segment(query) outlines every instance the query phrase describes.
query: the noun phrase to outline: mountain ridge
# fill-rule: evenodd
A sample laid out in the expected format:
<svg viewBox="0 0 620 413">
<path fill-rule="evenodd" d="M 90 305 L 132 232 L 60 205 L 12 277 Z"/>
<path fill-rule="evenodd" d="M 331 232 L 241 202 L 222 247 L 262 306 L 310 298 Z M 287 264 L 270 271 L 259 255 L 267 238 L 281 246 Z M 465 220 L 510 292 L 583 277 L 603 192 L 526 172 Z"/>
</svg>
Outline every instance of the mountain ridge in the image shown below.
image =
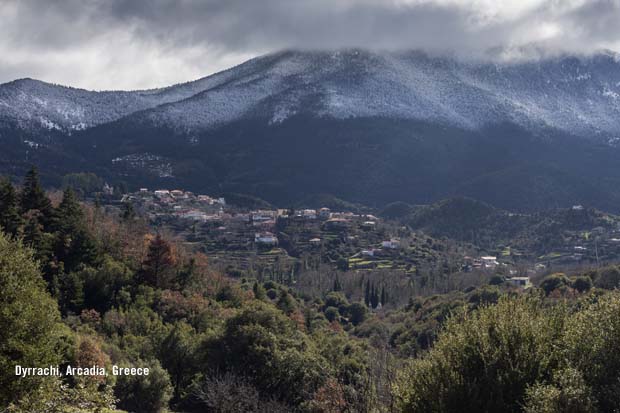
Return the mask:
<svg viewBox="0 0 620 413">
<path fill-rule="evenodd" d="M 416 51 L 376 53 L 362 50 L 331 52 L 286 51 L 263 56 L 205 78 L 166 88 L 140 92 L 93 92 L 41 85 L 35 81 L 21 81 L 23 90 L 0 85 L 0 141 L 6 153 L 0 156 L 0 169 L 14 171 L 36 160 L 59 175 L 79 169 L 95 172 L 113 182 L 123 180 L 132 185 L 175 186 L 220 193 L 245 193 L 278 204 L 294 204 L 310 193 L 325 193 L 349 202 L 378 206 L 397 201 L 424 203 L 451 196 L 469 196 L 506 209 L 538 209 L 550 203 L 561 206 L 583 203 L 614 211 L 620 200 L 620 172 L 616 166 L 620 139 L 620 58 L 609 53 L 586 57 L 562 56 L 531 62 L 509 63 L 463 61 Z"/>
<path fill-rule="evenodd" d="M 10 101 L 6 91 L 15 81 L 0 85 L 0 106 L 5 107 L 18 106 L 25 115 L 16 119 L 33 119 L 49 129 L 79 130 L 147 111 L 142 120 L 173 126 L 180 130 L 200 130 L 220 125 L 248 114 L 262 114 L 275 123 L 301 111 L 312 101 L 315 115 L 341 118 L 382 116 L 438 122 L 475 129 L 494 122 L 511 121 L 532 128 L 548 127 L 586 134 L 601 135 L 613 143 L 620 135 L 620 124 L 616 119 L 620 112 L 620 68 L 618 56 L 605 53 L 589 56 L 566 56 L 514 63 L 489 62 L 432 56 L 419 51 L 374 53 L 355 49 L 345 51 L 319 52 L 284 51 L 255 58 L 231 68 L 200 79 L 163 88 L 138 91 L 109 91 L 95 92 L 44 83 L 46 89 L 53 87 L 72 95 L 60 102 L 56 101 L 56 111 L 66 119 L 75 118 L 80 122 L 67 125 L 53 115 L 47 116 L 31 106 L 46 106 L 46 98 L 34 95 L 31 87 L 24 91 L 31 94 L 30 107 Z M 89 96 L 106 101 L 104 109 L 94 105 L 94 111 L 103 111 L 98 120 L 91 119 L 82 104 Z M 72 111 L 67 102 L 72 99 L 78 103 Z M 7 114 L 5 109 L 0 111 L 0 117 Z M 118 108 L 111 113 L 108 109 L 112 106 Z"/>
</svg>

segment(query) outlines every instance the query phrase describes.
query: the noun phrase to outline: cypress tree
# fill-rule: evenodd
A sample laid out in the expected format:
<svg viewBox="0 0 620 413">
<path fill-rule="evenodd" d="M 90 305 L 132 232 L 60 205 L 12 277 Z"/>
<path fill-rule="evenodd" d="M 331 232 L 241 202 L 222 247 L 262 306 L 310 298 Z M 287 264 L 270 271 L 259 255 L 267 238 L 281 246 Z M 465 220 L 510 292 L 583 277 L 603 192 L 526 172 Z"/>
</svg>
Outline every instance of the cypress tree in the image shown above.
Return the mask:
<svg viewBox="0 0 620 413">
<path fill-rule="evenodd" d="M 387 301 L 387 297 L 386 293 L 385 288 L 386 287 L 382 286 L 381 295 L 381 299 L 380 301 L 383 307 L 385 305 Z"/>
<path fill-rule="evenodd" d="M 337 292 L 342 291 L 342 287 L 338 277 L 337 275 L 334 281 L 333 291 Z"/>
<path fill-rule="evenodd" d="M 379 302 L 379 296 L 376 288 L 375 287 L 374 282 L 372 285 L 370 301 L 371 301 L 371 305 L 373 309 L 377 307 Z"/>
<path fill-rule="evenodd" d="M 370 306 L 370 280 L 368 279 L 366 283 L 365 291 L 364 294 L 365 294 L 364 303 L 368 306 Z"/>
</svg>

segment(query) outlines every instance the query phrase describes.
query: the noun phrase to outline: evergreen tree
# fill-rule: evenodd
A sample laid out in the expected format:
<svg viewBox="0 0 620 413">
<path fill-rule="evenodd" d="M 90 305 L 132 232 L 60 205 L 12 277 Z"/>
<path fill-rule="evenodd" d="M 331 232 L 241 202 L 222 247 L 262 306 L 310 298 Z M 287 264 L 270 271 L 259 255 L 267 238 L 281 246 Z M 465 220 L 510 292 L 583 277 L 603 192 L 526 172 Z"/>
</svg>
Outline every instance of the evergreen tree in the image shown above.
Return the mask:
<svg viewBox="0 0 620 413">
<path fill-rule="evenodd" d="M 60 293 L 59 302 L 62 313 L 66 314 L 70 312 L 78 315 L 83 308 L 84 304 L 84 283 L 78 273 L 73 272 L 68 274 L 61 274 L 60 279 Z"/>
<path fill-rule="evenodd" d="M 6 407 L 10 403 L 25 398 L 37 391 L 48 378 L 33 376 L 16 379 L 14 373 L 16 365 L 27 366 L 45 366 L 56 364 L 60 361 L 57 347 L 59 314 L 56 304 L 45 290 L 45 286 L 31 251 L 15 241 L 10 241 L 0 234 L 0 303 L 0 366 L 0 406 Z"/>
<path fill-rule="evenodd" d="M 371 290 L 370 284 L 370 280 L 368 279 L 366 283 L 364 294 L 364 303 L 368 306 L 372 305 L 371 304 L 370 301 L 370 288 Z"/>
<path fill-rule="evenodd" d="M 370 302 L 373 309 L 377 307 L 379 303 L 379 295 L 377 290 L 375 287 L 374 282 L 372 285 L 370 298 Z"/>
<path fill-rule="evenodd" d="M 296 309 L 296 305 L 295 301 L 291 295 L 285 290 L 281 290 L 279 296 L 278 300 L 276 304 L 278 309 L 289 315 Z"/>
<path fill-rule="evenodd" d="M 69 188 L 64 191 L 63 197 L 62 201 L 56 211 L 56 219 L 53 227 L 56 231 L 55 254 L 59 261 L 63 262 L 67 271 L 70 272 L 76 270 L 80 264 L 95 265 L 99 258 L 96 244 L 93 238 L 86 228 L 83 211 L 73 190 Z"/>
<path fill-rule="evenodd" d="M 337 292 L 342 291 L 342 287 L 338 277 L 337 275 L 334 281 L 333 291 Z"/>
<path fill-rule="evenodd" d="M 17 195 L 14 187 L 8 179 L 0 179 L 0 229 L 6 233 L 16 237 L 23 222 L 19 212 Z"/>
<path fill-rule="evenodd" d="M 45 274 L 49 274 L 49 266 L 52 259 L 52 235 L 43 232 L 43 227 L 40 220 L 38 211 L 30 214 L 26 218 L 23 231 L 23 241 L 26 246 L 33 248 L 35 258 L 41 265 Z"/>
<path fill-rule="evenodd" d="M 387 302 L 387 295 L 385 290 L 385 286 L 382 286 L 381 292 L 381 296 L 380 301 L 383 307 Z"/>
<path fill-rule="evenodd" d="M 184 289 L 190 285 L 195 276 L 197 269 L 196 261 L 195 257 L 192 257 L 187 264 L 186 263 L 180 271 L 179 270 L 178 280 L 179 288 Z"/>
<path fill-rule="evenodd" d="M 182 394 L 182 389 L 189 387 L 193 375 L 197 372 L 196 369 L 195 355 L 198 344 L 197 336 L 191 326 L 186 323 L 181 321 L 176 323 L 161 345 L 161 351 L 160 359 L 164 368 L 169 372 L 174 390 L 173 396 L 174 401 L 180 401 Z"/>
<path fill-rule="evenodd" d="M 253 286 L 253 290 L 255 298 L 259 300 L 264 300 L 266 297 L 266 292 L 264 287 L 260 283 L 256 282 L 255 282 Z"/>
<path fill-rule="evenodd" d="M 35 210 L 40 212 L 41 221 L 46 229 L 50 224 L 53 217 L 53 209 L 50 201 L 40 183 L 37 169 L 33 166 L 28 172 L 25 177 L 20 200 L 21 213 L 25 215 L 28 211 Z"/>
<path fill-rule="evenodd" d="M 75 232 L 83 226 L 83 222 L 84 216 L 83 211 L 74 192 L 70 187 L 63 192 L 63 198 L 56 211 L 56 215 L 55 230 L 68 234 Z"/>
</svg>

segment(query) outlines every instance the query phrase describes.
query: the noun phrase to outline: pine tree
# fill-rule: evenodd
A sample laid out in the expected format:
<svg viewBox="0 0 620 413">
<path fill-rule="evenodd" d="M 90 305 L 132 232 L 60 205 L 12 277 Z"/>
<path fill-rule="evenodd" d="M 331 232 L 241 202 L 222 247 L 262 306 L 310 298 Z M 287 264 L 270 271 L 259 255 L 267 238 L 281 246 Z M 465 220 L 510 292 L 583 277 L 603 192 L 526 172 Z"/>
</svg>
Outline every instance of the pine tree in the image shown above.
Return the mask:
<svg viewBox="0 0 620 413">
<path fill-rule="evenodd" d="M 42 266 L 46 274 L 52 254 L 51 234 L 45 234 L 37 212 L 29 215 L 26 219 L 23 231 L 23 241 L 26 246 L 33 248 L 35 258 Z"/>
<path fill-rule="evenodd" d="M 40 211 L 41 221 L 45 228 L 50 224 L 53 216 L 53 211 L 51 203 L 45 192 L 41 186 L 37 169 L 33 166 L 26 175 L 25 178 L 22 190 L 20 204 L 22 214 L 26 214 L 28 211 L 35 210 Z"/>
<path fill-rule="evenodd" d="M 79 203 L 74 191 L 70 187 L 63 192 L 63 198 L 56 211 L 56 216 L 55 229 L 64 233 L 70 234 L 76 231 L 83 226 L 84 214 L 81 206 Z"/>
<path fill-rule="evenodd" d="M 84 303 L 84 283 L 77 272 L 66 274 L 60 274 L 59 286 L 60 292 L 59 303 L 61 310 L 64 314 L 71 312 L 78 315 L 81 309 L 82 310 Z"/>
<path fill-rule="evenodd" d="M 0 230 L 2 230 L 6 233 L 15 236 L 18 234 L 23 221 L 19 213 L 17 194 L 14 187 L 8 179 L 2 179 L 0 182 Z"/>
<path fill-rule="evenodd" d="M 81 264 L 94 265 L 99 258 L 96 244 L 93 238 L 86 228 L 83 211 L 73 190 L 69 188 L 64 191 L 62 201 L 56 211 L 56 218 L 53 227 L 56 234 L 55 253 L 58 260 L 64 262 L 65 268 L 68 272 L 75 270 Z"/>
</svg>

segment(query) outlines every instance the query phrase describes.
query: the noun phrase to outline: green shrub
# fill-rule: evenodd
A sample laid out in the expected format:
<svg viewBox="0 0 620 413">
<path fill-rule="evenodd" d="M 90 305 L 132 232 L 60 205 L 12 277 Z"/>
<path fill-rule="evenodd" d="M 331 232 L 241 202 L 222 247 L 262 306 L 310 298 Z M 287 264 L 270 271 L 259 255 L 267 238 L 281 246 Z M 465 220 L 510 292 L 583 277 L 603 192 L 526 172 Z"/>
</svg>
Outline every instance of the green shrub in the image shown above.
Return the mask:
<svg viewBox="0 0 620 413">
<path fill-rule="evenodd" d="M 519 412 L 523 403 L 527 386 L 548 380 L 553 370 L 558 364 L 558 355 L 555 350 L 560 339 L 565 316 L 561 309 L 545 309 L 539 300 L 522 298 L 502 298 L 497 305 L 481 307 L 478 311 L 466 313 L 460 317 L 452 317 L 426 357 L 414 361 L 400 376 L 395 392 L 403 412 L 461 412 L 465 411 L 488 412 Z"/>
</svg>

